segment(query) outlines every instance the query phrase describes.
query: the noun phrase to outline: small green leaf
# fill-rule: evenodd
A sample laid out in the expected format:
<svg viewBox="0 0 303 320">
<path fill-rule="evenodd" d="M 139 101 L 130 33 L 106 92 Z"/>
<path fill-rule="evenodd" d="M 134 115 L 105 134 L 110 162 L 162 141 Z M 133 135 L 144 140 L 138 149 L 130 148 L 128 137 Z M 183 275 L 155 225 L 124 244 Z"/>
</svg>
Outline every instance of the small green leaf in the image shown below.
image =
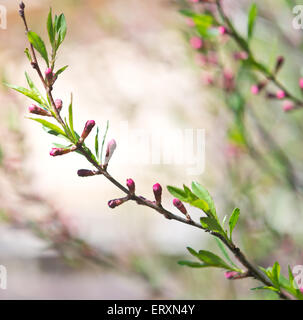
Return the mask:
<svg viewBox="0 0 303 320">
<path fill-rule="evenodd" d="M 235 227 L 238 220 L 240 213 L 240 209 L 238 208 L 236 208 L 234 209 L 229 221 L 230 233 L 230 239 L 232 238 L 232 234 L 234 227 Z"/>
<path fill-rule="evenodd" d="M 192 190 L 195 195 L 200 199 L 205 201 L 208 205 L 211 213 L 217 219 L 216 211 L 215 207 L 214 202 L 208 191 L 200 184 L 197 182 L 192 182 Z"/>
<path fill-rule="evenodd" d="M 25 72 L 25 76 L 28 84 L 33 93 L 38 97 L 39 97 L 39 98 L 41 102 L 39 103 L 44 105 L 43 106 L 44 108 L 47 107 L 46 109 L 48 110 L 48 104 L 46 100 L 44 98 L 40 92 L 34 84 L 33 82 L 27 73 L 28 72 Z"/>
<path fill-rule="evenodd" d="M 100 157 L 99 156 L 99 127 L 97 127 L 97 129 L 95 139 L 95 150 L 96 158 Z"/>
<path fill-rule="evenodd" d="M 196 200 L 195 200 L 190 203 L 191 205 L 200 209 L 206 213 L 208 216 L 210 212 L 210 211 L 209 207 L 206 201 L 202 200 L 203 199 L 198 199 Z"/>
<path fill-rule="evenodd" d="M 271 279 L 273 282 L 273 283 L 276 287 L 280 288 L 279 278 L 280 276 L 280 266 L 278 262 L 275 262 L 272 269 L 272 275 Z"/>
<path fill-rule="evenodd" d="M 5 83 L 3 84 L 10 88 L 28 97 L 42 105 L 44 104 L 44 101 L 42 101 L 39 95 L 35 92 L 26 88 L 19 86 L 12 85 L 10 84 Z"/>
<path fill-rule="evenodd" d="M 55 74 L 57 76 L 62 73 L 67 69 L 68 65 L 67 65 L 63 67 L 58 70 L 57 71 Z"/>
<path fill-rule="evenodd" d="M 69 125 L 72 135 L 74 138 L 74 140 L 78 140 L 76 138 L 75 130 L 74 132 L 73 117 L 73 96 L 71 92 L 71 99 L 68 110 L 69 114 Z"/>
<path fill-rule="evenodd" d="M 45 61 L 47 65 L 48 67 L 49 65 L 49 63 L 47 51 L 45 45 L 43 41 L 39 36 L 39 35 L 32 31 L 30 31 L 26 34 L 28 35 L 28 39 L 33 46 L 40 54 Z"/>
<path fill-rule="evenodd" d="M 55 43 L 55 38 L 53 22 L 52 15 L 52 9 L 50 8 L 47 20 L 47 29 L 49 37 L 50 42 L 52 46 L 53 48 Z"/>
<path fill-rule="evenodd" d="M 58 34 L 57 47 L 58 48 L 64 40 L 66 35 L 67 29 L 66 20 L 64 14 L 60 14 L 60 15 L 57 20 L 55 26 L 57 34 Z"/>
<path fill-rule="evenodd" d="M 40 123 L 45 127 L 57 133 L 58 134 L 66 137 L 66 136 L 65 132 L 56 125 L 47 121 L 43 119 L 37 118 L 33 118 L 29 117 L 29 119 L 33 120 Z"/>
<path fill-rule="evenodd" d="M 223 232 L 223 231 L 221 227 L 215 218 L 211 217 L 203 217 L 199 219 L 203 228 L 211 231 L 218 232 L 222 234 Z"/>
<path fill-rule="evenodd" d="M 203 262 L 211 266 L 225 269 L 229 270 L 233 270 L 233 268 L 228 265 L 223 259 L 209 251 L 201 250 L 198 253 L 198 258 Z"/>
<path fill-rule="evenodd" d="M 251 288 L 251 290 L 268 290 L 276 292 L 279 292 L 279 290 L 271 286 L 258 286 L 260 287 Z"/>
<path fill-rule="evenodd" d="M 250 40 L 253 34 L 253 32 L 258 11 L 257 5 L 254 3 L 253 3 L 250 8 L 248 16 L 248 21 L 247 34 L 248 40 Z"/>
<path fill-rule="evenodd" d="M 24 51 L 24 52 L 26 55 L 30 63 L 31 62 L 32 62 L 31 56 L 28 48 L 27 47 Z"/>
<path fill-rule="evenodd" d="M 186 192 L 183 190 L 179 188 L 171 186 L 167 186 L 167 190 L 175 197 L 182 201 L 186 201 L 186 203 L 188 198 Z"/>
<path fill-rule="evenodd" d="M 183 266 L 187 266 L 193 268 L 201 268 L 210 267 L 209 265 L 200 263 L 199 262 L 195 262 L 184 260 L 180 260 L 182 261 L 178 261 L 178 264 Z"/>
<path fill-rule="evenodd" d="M 216 242 L 219 248 L 228 262 L 236 268 L 236 271 L 241 271 L 235 263 L 233 262 L 228 254 L 227 250 L 226 250 L 224 245 L 221 240 L 216 237 L 215 238 Z"/>
</svg>

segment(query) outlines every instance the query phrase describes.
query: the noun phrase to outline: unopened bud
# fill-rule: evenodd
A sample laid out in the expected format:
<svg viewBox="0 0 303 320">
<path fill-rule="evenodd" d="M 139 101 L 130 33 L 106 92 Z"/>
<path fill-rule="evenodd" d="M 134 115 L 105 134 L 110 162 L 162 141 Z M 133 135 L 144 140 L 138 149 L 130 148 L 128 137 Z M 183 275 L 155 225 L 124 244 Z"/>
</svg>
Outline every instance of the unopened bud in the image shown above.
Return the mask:
<svg viewBox="0 0 303 320">
<path fill-rule="evenodd" d="M 285 112 L 292 111 L 290 110 L 294 109 L 294 104 L 290 101 L 285 101 L 283 105 L 283 109 Z"/>
<path fill-rule="evenodd" d="M 104 165 L 108 165 L 108 163 L 110 160 L 116 148 L 116 141 L 113 139 L 109 141 L 107 146 L 105 158 Z"/>
<path fill-rule="evenodd" d="M 218 29 L 220 35 L 223 35 L 227 33 L 227 31 L 225 27 L 223 26 L 219 26 Z"/>
<path fill-rule="evenodd" d="M 47 68 L 45 72 L 45 80 L 48 86 L 52 86 L 54 83 L 56 79 L 56 77 L 51 68 Z"/>
<path fill-rule="evenodd" d="M 81 136 L 81 141 L 83 142 L 89 134 L 95 125 L 95 121 L 93 120 L 88 120 L 85 125 L 84 129 Z"/>
<path fill-rule="evenodd" d="M 127 186 L 129 190 L 130 194 L 134 194 L 135 192 L 135 181 L 134 183 L 133 179 L 127 179 L 126 182 Z"/>
<path fill-rule="evenodd" d="M 60 99 L 56 99 L 55 102 L 56 109 L 59 111 L 61 111 L 63 104 L 62 100 Z"/>
<path fill-rule="evenodd" d="M 44 116 L 52 116 L 51 113 L 44 109 L 39 107 L 36 105 L 32 104 L 28 109 L 30 113 Z"/>
<path fill-rule="evenodd" d="M 286 97 L 286 95 L 284 91 L 282 90 L 278 90 L 276 94 L 276 96 L 278 99 L 282 99 Z"/>
<path fill-rule="evenodd" d="M 238 272 L 234 271 L 226 271 L 224 275 L 226 279 L 232 280 L 234 277 L 238 275 Z"/>
<path fill-rule="evenodd" d="M 122 204 L 129 199 L 125 198 L 118 198 L 120 199 L 115 199 L 108 201 L 108 206 L 113 209 L 114 208 Z"/>
<path fill-rule="evenodd" d="M 235 52 L 234 55 L 234 59 L 237 60 L 247 60 L 248 58 L 248 53 L 245 51 L 241 51 L 239 52 Z"/>
<path fill-rule="evenodd" d="M 186 24 L 190 27 L 194 27 L 195 25 L 195 23 L 193 19 L 189 17 L 189 18 L 186 19 Z"/>
<path fill-rule="evenodd" d="M 25 9 L 25 5 L 23 1 L 21 1 L 19 5 L 19 7 L 22 11 L 23 10 Z"/>
<path fill-rule="evenodd" d="M 74 150 L 71 149 L 69 148 L 64 149 L 66 148 L 52 148 L 50 152 L 50 155 L 53 156 L 57 156 L 66 154 Z"/>
<path fill-rule="evenodd" d="M 95 172 L 91 170 L 85 169 L 81 169 L 77 171 L 78 176 L 81 177 L 86 177 L 95 175 Z"/>
<path fill-rule="evenodd" d="M 155 198 L 157 206 L 158 205 L 162 204 L 161 203 L 162 192 L 162 188 L 160 184 L 158 183 L 157 183 L 153 185 L 153 191 Z"/>
<path fill-rule="evenodd" d="M 299 85 L 302 90 L 303 88 L 303 78 L 300 78 L 299 81 Z"/>
<path fill-rule="evenodd" d="M 185 215 L 187 215 L 187 211 L 183 204 L 179 199 L 175 198 L 174 200 L 173 198 L 173 205 L 178 209 Z"/>
</svg>

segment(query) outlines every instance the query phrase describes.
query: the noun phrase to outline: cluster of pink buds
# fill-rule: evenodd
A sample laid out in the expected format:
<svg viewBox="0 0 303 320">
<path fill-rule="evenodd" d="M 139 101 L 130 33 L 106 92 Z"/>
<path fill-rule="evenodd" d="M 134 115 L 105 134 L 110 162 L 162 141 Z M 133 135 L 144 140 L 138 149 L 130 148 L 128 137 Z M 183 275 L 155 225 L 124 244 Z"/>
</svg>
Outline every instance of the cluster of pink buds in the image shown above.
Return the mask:
<svg viewBox="0 0 303 320">
<path fill-rule="evenodd" d="M 70 148 L 52 148 L 50 152 L 50 155 L 53 156 L 57 156 L 66 154 L 76 150 L 76 147 L 74 146 Z"/>
<path fill-rule="evenodd" d="M 56 81 L 57 77 L 53 72 L 54 71 L 50 68 L 47 68 L 45 72 L 45 81 L 47 85 L 51 87 L 54 83 Z"/>
<path fill-rule="evenodd" d="M 160 184 L 158 183 L 157 183 L 153 185 L 153 191 L 156 202 L 156 205 L 159 206 L 161 205 L 162 197 L 162 188 Z"/>
<path fill-rule="evenodd" d="M 48 117 L 52 116 L 50 112 L 42 108 L 37 106 L 37 105 L 32 104 L 28 109 L 30 113 L 43 116 L 50 116 Z"/>
</svg>

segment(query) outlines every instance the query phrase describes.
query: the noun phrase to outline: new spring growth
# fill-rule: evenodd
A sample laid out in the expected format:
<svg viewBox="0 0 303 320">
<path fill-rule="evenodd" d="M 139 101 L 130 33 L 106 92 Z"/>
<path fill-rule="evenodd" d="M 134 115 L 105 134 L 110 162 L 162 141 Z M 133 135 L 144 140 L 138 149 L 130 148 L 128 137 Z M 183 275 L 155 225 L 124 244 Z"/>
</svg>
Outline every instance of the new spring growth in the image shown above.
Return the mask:
<svg viewBox="0 0 303 320">
<path fill-rule="evenodd" d="M 85 125 L 84 129 L 80 138 L 79 141 L 81 143 L 85 140 L 90 133 L 93 128 L 95 125 L 95 121 L 93 120 L 88 120 Z"/>
<path fill-rule="evenodd" d="M 187 215 L 187 211 L 183 204 L 179 199 L 175 198 L 174 200 L 173 198 L 173 205 L 180 211 L 185 215 Z"/>
<path fill-rule="evenodd" d="M 116 141 L 113 139 L 109 141 L 107 146 L 105 158 L 104 163 L 105 166 L 107 166 L 116 148 Z"/>
<path fill-rule="evenodd" d="M 158 183 L 157 183 L 153 185 L 153 191 L 156 202 L 156 205 L 160 206 L 161 204 L 162 192 L 162 188 L 160 184 Z"/>
<path fill-rule="evenodd" d="M 62 100 L 60 99 L 56 99 L 55 102 L 56 110 L 57 108 L 58 112 L 60 112 L 62 108 L 63 104 Z"/>
<path fill-rule="evenodd" d="M 108 206 L 113 209 L 114 208 L 120 205 L 129 200 L 129 198 L 128 197 L 124 197 L 124 198 L 113 199 L 113 200 L 108 201 Z"/>
<path fill-rule="evenodd" d="M 126 184 L 129 190 L 129 192 L 132 196 L 135 192 L 135 181 L 134 183 L 133 179 L 127 179 L 126 182 Z"/>
<path fill-rule="evenodd" d="M 30 113 L 39 115 L 44 116 L 50 116 L 48 117 L 52 116 L 51 113 L 44 109 L 34 104 L 32 104 L 28 109 Z"/>
<path fill-rule="evenodd" d="M 91 170 L 85 169 L 81 169 L 77 171 L 77 173 L 79 177 L 84 177 L 93 176 L 97 173 L 96 172 Z"/>
</svg>

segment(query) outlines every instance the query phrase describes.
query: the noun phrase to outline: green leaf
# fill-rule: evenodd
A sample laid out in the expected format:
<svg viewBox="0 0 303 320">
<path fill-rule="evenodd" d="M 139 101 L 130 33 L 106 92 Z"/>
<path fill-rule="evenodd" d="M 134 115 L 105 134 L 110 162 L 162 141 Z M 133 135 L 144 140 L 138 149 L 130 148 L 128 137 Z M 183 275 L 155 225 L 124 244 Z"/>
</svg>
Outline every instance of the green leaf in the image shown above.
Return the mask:
<svg viewBox="0 0 303 320">
<path fill-rule="evenodd" d="M 47 51 L 45 45 L 43 41 L 39 36 L 39 35 L 32 31 L 30 31 L 26 34 L 28 35 L 28 39 L 33 46 L 40 54 L 45 61 L 48 67 L 49 67 L 49 63 Z"/>
<path fill-rule="evenodd" d="M 232 234 L 234 227 L 235 227 L 238 220 L 240 213 L 240 209 L 238 208 L 236 208 L 234 209 L 229 221 L 230 233 L 230 239 L 232 239 Z"/>
<path fill-rule="evenodd" d="M 280 276 L 280 266 L 278 262 L 275 262 L 272 269 L 272 274 L 271 272 L 272 276 L 271 279 L 273 282 L 273 283 L 276 287 L 280 288 L 279 278 Z"/>
<path fill-rule="evenodd" d="M 26 55 L 30 63 L 31 62 L 32 62 L 31 56 L 28 48 L 27 47 L 24 51 L 24 52 Z"/>
<path fill-rule="evenodd" d="M 57 47 L 58 48 L 64 40 L 66 35 L 67 29 L 66 20 L 64 14 L 60 14 L 60 15 L 57 20 L 55 26 L 57 34 L 58 34 Z"/>
<path fill-rule="evenodd" d="M 254 3 L 253 3 L 250 8 L 248 16 L 248 21 L 247 34 L 248 40 L 250 40 L 253 34 L 253 32 L 258 11 L 257 5 Z"/>
<path fill-rule="evenodd" d="M 96 158 L 100 157 L 99 156 L 99 127 L 97 127 L 97 129 L 95 139 L 95 150 Z"/>
<path fill-rule="evenodd" d="M 26 88 L 19 86 L 12 85 L 10 84 L 5 83 L 3 84 L 10 88 L 28 97 L 42 105 L 45 103 L 41 100 L 41 99 L 39 95 L 35 92 Z"/>
<path fill-rule="evenodd" d="M 251 290 L 268 290 L 276 292 L 279 292 L 279 290 L 271 286 L 258 286 L 260 287 L 251 288 Z"/>
<path fill-rule="evenodd" d="M 67 136 L 63 130 L 58 127 L 58 126 L 43 119 L 37 118 L 33 118 L 29 117 L 29 119 L 33 120 L 40 123 L 45 127 L 53 131 L 59 135 L 61 135 L 65 137 L 67 137 Z"/>
<path fill-rule="evenodd" d="M 43 105 L 43 107 L 47 107 L 46 109 L 48 110 L 48 104 L 46 100 L 44 98 L 40 92 L 34 84 L 33 82 L 27 73 L 28 72 L 25 72 L 25 76 L 28 84 L 33 93 L 39 98 L 41 102 L 39 103 Z"/>
<path fill-rule="evenodd" d="M 73 117 L 73 96 L 71 92 L 71 102 L 70 102 L 68 110 L 69 114 L 69 125 L 72 135 L 73 136 L 75 141 L 77 140 L 76 135 L 74 130 Z"/>
<path fill-rule="evenodd" d="M 228 262 L 236 268 L 236 271 L 241 271 L 237 265 L 233 262 L 228 254 L 228 253 L 222 241 L 216 237 L 215 238 L 216 242 L 219 248 Z"/>
<path fill-rule="evenodd" d="M 228 265 L 223 259 L 209 251 L 201 250 L 198 253 L 198 258 L 203 262 L 211 266 L 225 269 L 229 270 L 233 270 L 233 268 Z"/>
<path fill-rule="evenodd" d="M 200 263 L 199 262 L 195 262 L 184 260 L 180 260 L 182 261 L 178 261 L 178 264 L 183 266 L 187 266 L 193 268 L 201 268 L 210 267 L 209 265 Z"/>
<path fill-rule="evenodd" d="M 203 217 L 199 219 L 203 228 L 211 231 L 218 232 L 222 234 L 223 232 L 223 230 L 215 218 L 211 217 Z"/>
<path fill-rule="evenodd" d="M 208 191 L 201 185 L 197 182 L 192 182 L 192 190 L 195 195 L 200 199 L 205 201 L 208 205 L 211 213 L 217 220 L 217 216 L 215 207 L 214 202 Z"/>
<path fill-rule="evenodd" d="M 58 70 L 57 71 L 55 74 L 57 76 L 63 72 L 67 69 L 68 65 L 67 65 L 63 67 Z"/>
<path fill-rule="evenodd" d="M 55 44 L 55 36 L 53 23 L 52 14 L 52 9 L 50 8 L 47 20 L 47 29 L 49 37 L 50 42 L 52 46 L 53 48 Z"/>
<path fill-rule="evenodd" d="M 196 199 L 198 200 L 195 200 L 189 203 L 191 204 L 191 205 L 200 209 L 206 213 L 208 216 L 210 212 L 210 210 L 209 206 L 207 202 L 201 199 Z"/>
<path fill-rule="evenodd" d="M 167 186 L 167 190 L 175 197 L 182 201 L 183 201 L 187 202 L 188 198 L 188 197 L 185 191 L 179 188 L 171 186 Z"/>
</svg>

